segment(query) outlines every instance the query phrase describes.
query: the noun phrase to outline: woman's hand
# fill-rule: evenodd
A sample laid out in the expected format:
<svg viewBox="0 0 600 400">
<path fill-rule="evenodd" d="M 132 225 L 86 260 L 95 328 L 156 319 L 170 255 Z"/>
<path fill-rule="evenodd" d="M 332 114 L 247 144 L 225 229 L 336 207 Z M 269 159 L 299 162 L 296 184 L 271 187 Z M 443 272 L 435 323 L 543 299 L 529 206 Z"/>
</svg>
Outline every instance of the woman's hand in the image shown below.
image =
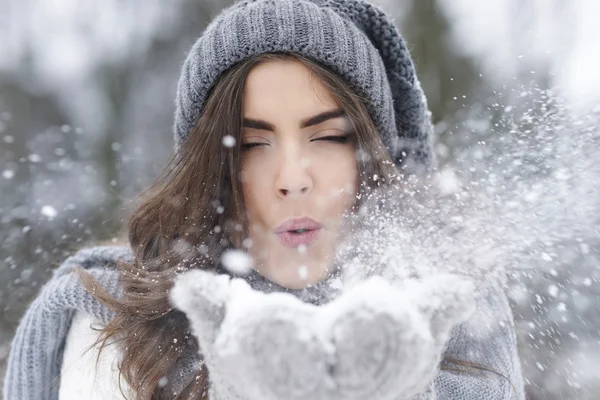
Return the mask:
<svg viewBox="0 0 600 400">
<path fill-rule="evenodd" d="M 196 270 L 179 276 L 170 296 L 174 305 L 186 313 L 210 372 L 212 388 L 216 396 L 228 394 L 251 400 L 306 399 L 326 400 L 341 399 L 405 399 L 424 391 L 434 378 L 452 327 L 468 318 L 474 307 L 474 286 L 464 278 L 446 274 L 422 282 L 408 281 L 400 287 L 393 286 L 379 277 L 373 277 L 349 289 L 328 305 L 319 307 L 304 303 L 289 294 L 281 293 L 266 294 L 252 290 L 245 281 Z"/>
</svg>

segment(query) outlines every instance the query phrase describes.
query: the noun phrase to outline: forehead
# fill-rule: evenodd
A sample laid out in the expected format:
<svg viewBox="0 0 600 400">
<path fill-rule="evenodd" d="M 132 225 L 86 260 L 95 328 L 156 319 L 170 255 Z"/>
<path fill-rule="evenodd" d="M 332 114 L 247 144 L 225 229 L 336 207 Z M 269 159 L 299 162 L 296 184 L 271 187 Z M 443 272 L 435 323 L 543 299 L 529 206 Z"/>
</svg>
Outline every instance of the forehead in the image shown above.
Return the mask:
<svg viewBox="0 0 600 400">
<path fill-rule="evenodd" d="M 291 117 L 303 118 L 312 113 L 337 107 L 335 99 L 316 74 L 311 72 L 308 67 L 298 61 L 290 60 L 272 60 L 261 63 L 252 69 L 247 78 L 244 90 L 243 112 L 248 117 L 263 115 L 277 115 Z"/>
</svg>

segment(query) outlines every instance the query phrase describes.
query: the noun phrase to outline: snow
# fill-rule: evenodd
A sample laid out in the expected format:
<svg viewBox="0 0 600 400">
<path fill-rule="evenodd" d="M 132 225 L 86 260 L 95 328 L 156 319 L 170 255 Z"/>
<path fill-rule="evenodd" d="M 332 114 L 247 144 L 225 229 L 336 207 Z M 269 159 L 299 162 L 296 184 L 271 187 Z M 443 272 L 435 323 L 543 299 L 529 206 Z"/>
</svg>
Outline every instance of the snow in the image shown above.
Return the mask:
<svg viewBox="0 0 600 400">
<path fill-rule="evenodd" d="M 158 384 L 159 387 L 164 387 L 166 386 L 168 382 L 168 378 L 164 376 L 160 378 Z"/>
<path fill-rule="evenodd" d="M 303 265 L 298 268 L 298 273 L 299 277 L 303 280 L 306 280 L 308 276 L 308 268 L 304 265 Z"/>
<path fill-rule="evenodd" d="M 31 154 L 28 156 L 28 160 L 33 163 L 38 163 L 42 161 L 40 156 L 37 154 Z"/>
<path fill-rule="evenodd" d="M 252 269 L 253 265 L 253 261 L 251 257 L 246 252 L 238 250 L 226 250 L 221 257 L 221 261 L 224 267 L 232 273 L 236 275 L 245 275 L 249 273 Z"/>
<path fill-rule="evenodd" d="M 323 306 L 312 306 L 287 293 L 264 293 L 251 289 L 247 282 L 195 269 L 179 276 L 171 292 L 171 302 L 186 314 L 205 356 L 217 392 L 231 390 L 253 399 L 302 398 L 326 399 L 339 398 L 357 398 L 396 399 L 399 392 L 409 396 L 425 391 L 438 371 L 437 367 L 452 327 L 468 318 L 474 310 L 475 287 L 471 281 L 459 276 L 443 275 L 423 281 L 405 281 L 401 287 L 395 287 L 382 277 L 374 277 L 346 289 L 338 298 Z"/>
<path fill-rule="evenodd" d="M 54 207 L 50 205 L 44 205 L 41 209 L 41 214 L 49 219 L 52 219 L 56 217 L 58 213 Z"/>
<path fill-rule="evenodd" d="M 231 148 L 235 146 L 236 141 L 234 137 L 230 135 L 227 135 L 223 137 L 222 142 L 225 147 Z"/>
</svg>

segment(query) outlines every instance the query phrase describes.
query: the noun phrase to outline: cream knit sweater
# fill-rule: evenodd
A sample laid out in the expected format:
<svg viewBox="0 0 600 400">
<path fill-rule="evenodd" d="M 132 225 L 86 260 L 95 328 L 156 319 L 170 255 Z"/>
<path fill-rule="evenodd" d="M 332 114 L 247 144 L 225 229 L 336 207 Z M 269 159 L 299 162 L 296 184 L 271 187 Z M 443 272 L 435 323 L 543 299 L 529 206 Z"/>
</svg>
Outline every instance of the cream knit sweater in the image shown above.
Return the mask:
<svg viewBox="0 0 600 400">
<path fill-rule="evenodd" d="M 119 350 L 113 345 L 108 343 L 98 357 L 99 346 L 94 345 L 99 333 L 92 328 L 100 326 L 98 321 L 90 315 L 83 312 L 78 312 L 74 315 L 71 327 L 67 336 L 63 357 L 63 361 L 60 373 L 61 379 L 59 393 L 59 400 L 100 400 L 111 399 L 118 400 L 125 399 L 119 389 L 119 374 L 118 370 Z M 122 378 L 120 384 L 125 394 L 129 389 L 128 385 Z"/>
</svg>

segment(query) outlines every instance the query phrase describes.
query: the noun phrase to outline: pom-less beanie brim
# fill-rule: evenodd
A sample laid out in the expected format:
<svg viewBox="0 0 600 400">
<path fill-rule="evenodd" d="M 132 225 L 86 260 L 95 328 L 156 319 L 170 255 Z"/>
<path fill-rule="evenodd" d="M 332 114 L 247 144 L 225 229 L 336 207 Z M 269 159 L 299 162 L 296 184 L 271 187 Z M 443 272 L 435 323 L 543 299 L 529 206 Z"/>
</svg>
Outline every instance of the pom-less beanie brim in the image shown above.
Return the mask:
<svg viewBox="0 0 600 400">
<path fill-rule="evenodd" d="M 315 61 L 337 73 L 361 96 L 394 162 L 409 171 L 426 171 L 434 167 L 433 132 L 430 113 L 405 42 L 390 18 L 379 8 L 360 0 L 249 0 L 236 3 L 220 12 L 211 22 L 193 46 L 183 65 L 178 87 L 174 125 L 175 147 L 179 148 L 200 117 L 209 92 L 221 75 L 235 64 L 258 54 L 281 52 L 299 54 Z"/>
</svg>

